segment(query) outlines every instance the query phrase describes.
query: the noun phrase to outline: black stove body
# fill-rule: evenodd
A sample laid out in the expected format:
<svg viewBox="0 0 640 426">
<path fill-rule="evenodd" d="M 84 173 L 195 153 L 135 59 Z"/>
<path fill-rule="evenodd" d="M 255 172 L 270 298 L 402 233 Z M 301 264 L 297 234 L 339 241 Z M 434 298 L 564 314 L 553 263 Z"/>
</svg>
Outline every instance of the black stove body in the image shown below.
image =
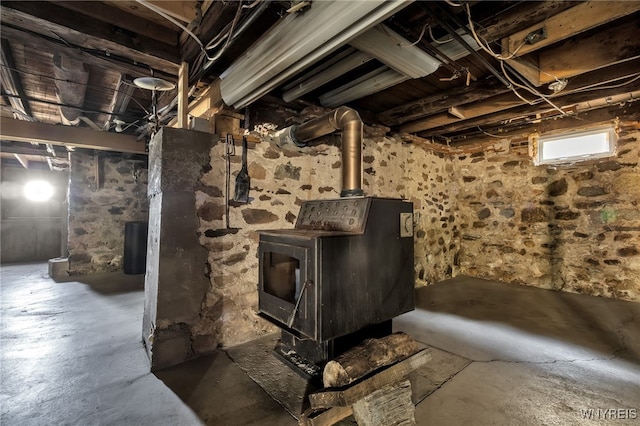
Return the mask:
<svg viewBox="0 0 640 426">
<path fill-rule="evenodd" d="M 310 365 L 311 371 L 303 371 L 312 376 L 330 359 L 367 337 L 377 337 L 391 332 L 391 318 L 414 309 L 414 255 L 412 213 L 412 203 L 396 199 L 369 197 L 352 197 L 339 199 L 307 201 L 303 203 L 294 229 L 261 231 L 259 247 L 259 314 L 282 328 L 282 336 L 275 351 L 300 369 L 300 365 Z"/>
</svg>

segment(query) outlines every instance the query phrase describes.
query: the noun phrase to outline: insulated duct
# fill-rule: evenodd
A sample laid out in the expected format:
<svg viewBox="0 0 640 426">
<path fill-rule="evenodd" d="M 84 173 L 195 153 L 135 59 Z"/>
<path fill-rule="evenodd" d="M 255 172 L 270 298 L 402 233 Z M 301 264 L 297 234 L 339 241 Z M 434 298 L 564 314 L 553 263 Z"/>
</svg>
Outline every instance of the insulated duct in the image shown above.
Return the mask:
<svg viewBox="0 0 640 426">
<path fill-rule="evenodd" d="M 81 62 L 64 55 L 55 54 L 53 58 L 53 65 L 57 98 L 59 103 L 69 105 L 67 106 L 60 106 L 61 119 L 64 124 L 77 126 L 79 124 L 82 113 L 80 109 L 84 104 L 89 76 L 89 69 L 87 65 Z"/>
<path fill-rule="evenodd" d="M 412 0 L 397 0 L 391 1 L 372 0 L 368 1 L 314 1 L 309 9 L 300 13 L 291 13 L 271 28 L 240 58 L 221 74 L 221 94 L 225 103 L 237 109 L 245 107 L 300 71 L 319 60 L 410 4 Z"/>
<path fill-rule="evenodd" d="M 357 111 L 347 107 L 341 106 L 330 112 L 300 125 L 288 127 L 276 134 L 276 145 L 281 146 L 288 143 L 301 147 L 307 146 L 307 142 L 338 130 L 342 132 L 342 188 L 340 196 L 345 197 L 361 196 L 364 194 L 362 188 L 362 155 L 363 133 L 363 123 Z"/>
</svg>

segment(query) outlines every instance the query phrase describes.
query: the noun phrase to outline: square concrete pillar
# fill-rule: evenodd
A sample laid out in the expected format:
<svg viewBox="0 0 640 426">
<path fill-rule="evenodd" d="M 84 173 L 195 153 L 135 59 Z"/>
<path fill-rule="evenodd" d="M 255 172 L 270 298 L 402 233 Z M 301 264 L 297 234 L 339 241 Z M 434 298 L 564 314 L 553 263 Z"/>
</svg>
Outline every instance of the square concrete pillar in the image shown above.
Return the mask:
<svg viewBox="0 0 640 426">
<path fill-rule="evenodd" d="M 154 137 L 150 145 L 148 194 L 149 198 L 149 222 L 143 327 L 143 337 L 153 370 L 181 363 L 194 356 L 191 346 L 191 328 L 199 318 L 202 303 L 210 284 L 207 275 L 208 251 L 200 244 L 197 232 L 199 225 L 195 204 L 195 188 L 203 172 L 210 167 L 210 150 L 217 138 L 214 134 L 164 127 Z"/>
</svg>

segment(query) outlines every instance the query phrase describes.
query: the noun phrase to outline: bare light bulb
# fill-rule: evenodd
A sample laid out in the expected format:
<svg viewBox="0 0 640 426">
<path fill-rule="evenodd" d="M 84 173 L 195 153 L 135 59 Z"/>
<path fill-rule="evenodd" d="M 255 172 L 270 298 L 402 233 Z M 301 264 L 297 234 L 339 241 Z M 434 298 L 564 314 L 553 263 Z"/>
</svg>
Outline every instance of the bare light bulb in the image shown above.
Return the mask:
<svg viewBox="0 0 640 426">
<path fill-rule="evenodd" d="M 23 191 L 24 195 L 28 200 L 36 202 L 42 202 L 47 201 L 53 196 L 54 190 L 52 186 L 48 182 L 40 180 L 34 180 L 26 183 Z"/>
</svg>

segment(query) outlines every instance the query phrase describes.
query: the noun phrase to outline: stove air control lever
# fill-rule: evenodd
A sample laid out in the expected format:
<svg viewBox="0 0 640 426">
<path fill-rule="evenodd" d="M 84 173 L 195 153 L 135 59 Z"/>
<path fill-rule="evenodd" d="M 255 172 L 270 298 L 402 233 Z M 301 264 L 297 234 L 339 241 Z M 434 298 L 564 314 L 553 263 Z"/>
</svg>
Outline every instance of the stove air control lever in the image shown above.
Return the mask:
<svg viewBox="0 0 640 426">
<path fill-rule="evenodd" d="M 297 300 L 295 306 L 288 319 L 287 324 L 288 327 L 291 328 L 295 319 L 295 316 L 298 310 L 306 289 L 312 285 L 312 281 L 310 280 L 306 280 L 301 290 Z"/>
</svg>

